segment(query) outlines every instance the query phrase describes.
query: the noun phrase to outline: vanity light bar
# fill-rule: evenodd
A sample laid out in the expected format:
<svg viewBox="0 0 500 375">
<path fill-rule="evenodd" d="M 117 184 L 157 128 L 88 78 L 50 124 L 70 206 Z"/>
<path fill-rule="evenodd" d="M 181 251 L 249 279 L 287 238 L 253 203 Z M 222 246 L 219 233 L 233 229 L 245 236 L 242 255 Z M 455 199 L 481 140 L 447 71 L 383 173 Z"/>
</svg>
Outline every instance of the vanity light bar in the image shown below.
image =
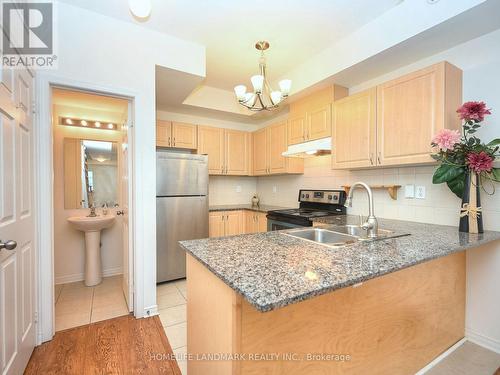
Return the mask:
<svg viewBox="0 0 500 375">
<path fill-rule="evenodd" d="M 96 121 L 90 120 L 80 119 L 65 117 L 60 117 L 60 125 L 71 126 L 89 128 L 93 128 L 107 130 L 117 130 L 119 126 L 115 123 L 106 122 L 102 121 Z"/>
</svg>

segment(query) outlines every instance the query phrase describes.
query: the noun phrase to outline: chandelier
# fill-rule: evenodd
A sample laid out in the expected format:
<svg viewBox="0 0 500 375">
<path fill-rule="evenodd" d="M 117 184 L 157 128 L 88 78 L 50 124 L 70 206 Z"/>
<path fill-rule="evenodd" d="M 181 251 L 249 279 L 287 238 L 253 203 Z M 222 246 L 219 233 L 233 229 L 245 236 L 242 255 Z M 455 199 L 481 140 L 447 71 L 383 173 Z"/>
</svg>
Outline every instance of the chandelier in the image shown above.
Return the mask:
<svg viewBox="0 0 500 375">
<path fill-rule="evenodd" d="M 234 88 L 235 93 L 239 103 L 245 107 L 253 111 L 272 110 L 277 108 L 279 104 L 287 98 L 289 94 L 291 86 L 291 80 L 285 79 L 279 82 L 280 90 L 273 91 L 268 82 L 266 75 L 266 61 L 264 53 L 269 47 L 269 43 L 266 41 L 258 41 L 254 47 L 262 53 L 259 60 L 259 68 L 260 74 L 251 77 L 251 81 L 253 88 L 253 92 L 246 92 L 247 89 L 245 85 L 239 85 Z"/>
</svg>

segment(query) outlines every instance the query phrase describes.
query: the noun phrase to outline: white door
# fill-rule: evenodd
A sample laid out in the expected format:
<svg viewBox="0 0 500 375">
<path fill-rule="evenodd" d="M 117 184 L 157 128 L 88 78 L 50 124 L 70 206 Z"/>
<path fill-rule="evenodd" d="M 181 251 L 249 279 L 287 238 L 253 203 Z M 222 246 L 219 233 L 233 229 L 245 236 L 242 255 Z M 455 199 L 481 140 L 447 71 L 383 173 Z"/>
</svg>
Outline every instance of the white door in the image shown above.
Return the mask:
<svg viewBox="0 0 500 375">
<path fill-rule="evenodd" d="M 33 165 L 32 161 L 33 151 L 32 122 L 32 91 L 33 77 L 25 70 L 8 71 L 2 70 L 0 80 L 0 235 L 0 368 L 2 374 L 22 374 L 35 345 L 35 292 L 34 279 L 35 265 L 33 193 Z"/>
<path fill-rule="evenodd" d="M 130 147 L 128 134 L 129 126 L 125 125 L 122 128 L 122 158 L 121 169 L 122 167 L 121 193 L 123 217 L 122 223 L 123 229 L 123 291 L 125 296 L 129 311 L 133 311 L 133 258 L 130 254 L 134 254 L 132 250 L 133 243 L 129 229 L 129 222 L 130 218 L 129 214 L 130 184 L 129 174 L 131 170 L 131 162 L 129 156 L 129 151 Z M 128 120 L 127 118 L 128 123 L 131 123 L 132 117 L 132 104 L 129 102 Z"/>
</svg>

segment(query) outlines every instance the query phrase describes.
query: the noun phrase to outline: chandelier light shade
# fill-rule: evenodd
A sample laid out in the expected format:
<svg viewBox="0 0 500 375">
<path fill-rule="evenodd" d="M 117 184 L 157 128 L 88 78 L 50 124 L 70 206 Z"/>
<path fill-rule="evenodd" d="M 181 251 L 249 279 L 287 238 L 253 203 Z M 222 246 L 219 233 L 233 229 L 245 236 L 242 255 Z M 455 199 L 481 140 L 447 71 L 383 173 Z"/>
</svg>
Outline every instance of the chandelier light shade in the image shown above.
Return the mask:
<svg viewBox="0 0 500 375">
<path fill-rule="evenodd" d="M 280 90 L 273 90 L 268 82 L 266 75 L 266 62 L 264 53 L 269 47 L 269 43 L 266 41 L 260 41 L 256 43 L 255 48 L 261 52 L 261 56 L 259 62 L 259 74 L 255 75 L 250 78 L 253 88 L 253 92 L 247 92 L 247 87 L 244 85 L 237 85 L 234 89 L 236 97 L 239 103 L 245 107 L 253 111 L 272 110 L 277 108 L 279 104 L 285 100 L 289 95 L 292 82 L 288 79 L 281 80 L 279 83 Z"/>
</svg>

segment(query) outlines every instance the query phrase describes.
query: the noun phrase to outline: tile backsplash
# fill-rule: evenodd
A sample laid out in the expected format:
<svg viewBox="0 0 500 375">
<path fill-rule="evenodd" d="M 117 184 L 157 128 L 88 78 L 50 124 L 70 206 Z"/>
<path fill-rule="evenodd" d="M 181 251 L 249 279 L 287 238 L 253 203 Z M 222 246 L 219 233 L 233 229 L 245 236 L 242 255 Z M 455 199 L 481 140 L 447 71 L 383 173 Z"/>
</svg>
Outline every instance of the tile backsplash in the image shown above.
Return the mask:
<svg viewBox="0 0 500 375">
<path fill-rule="evenodd" d="M 250 204 L 252 196 L 257 192 L 257 179 L 254 177 L 226 176 L 210 176 L 209 181 L 209 204 L 212 205 L 239 204 Z"/>
<path fill-rule="evenodd" d="M 302 188 L 332 189 L 362 181 L 371 185 L 396 184 L 403 186 L 398 190 L 397 201 L 391 198 L 386 190 L 374 190 L 375 214 L 379 217 L 431 223 L 457 226 L 459 218 L 459 209 L 461 202 L 444 184 L 436 185 L 432 184 L 432 176 L 436 167 L 430 166 L 359 170 L 355 171 L 331 170 L 329 156 L 311 158 L 305 159 L 305 171 L 303 175 L 295 176 L 258 177 L 257 182 L 257 190 L 262 203 L 290 207 L 298 207 L 298 190 Z M 489 195 L 483 191 L 481 196 L 485 229 L 500 230 L 500 191 L 493 195 Z M 354 192 L 353 207 L 348 209 L 349 213 L 366 215 L 368 211 L 367 193 L 361 189 Z M 404 185 L 425 186 L 425 199 L 404 198 Z M 493 186 L 486 186 L 487 191 L 492 191 Z"/>
</svg>

